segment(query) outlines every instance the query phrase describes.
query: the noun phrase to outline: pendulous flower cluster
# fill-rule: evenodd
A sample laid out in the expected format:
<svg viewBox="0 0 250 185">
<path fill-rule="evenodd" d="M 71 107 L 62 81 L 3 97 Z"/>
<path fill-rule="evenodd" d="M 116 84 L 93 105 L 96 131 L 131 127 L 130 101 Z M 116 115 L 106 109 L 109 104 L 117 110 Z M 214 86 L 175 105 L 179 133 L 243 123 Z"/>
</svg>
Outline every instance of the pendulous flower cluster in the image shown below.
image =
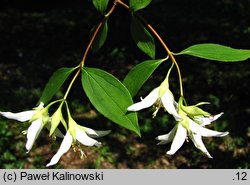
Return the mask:
<svg viewBox="0 0 250 185">
<path fill-rule="evenodd" d="M 202 140 L 202 137 L 222 137 L 226 136 L 230 132 L 220 132 L 212 130 L 205 128 L 206 125 L 210 125 L 213 121 L 217 120 L 223 113 L 213 115 L 197 107 L 204 104 L 209 104 L 206 102 L 202 102 L 191 106 L 187 106 L 184 97 L 180 96 L 178 103 L 176 102 L 172 93 L 169 88 L 169 77 L 172 67 L 171 67 L 168 72 L 167 76 L 160 86 L 152 90 L 145 98 L 141 98 L 141 101 L 132 105 L 127 108 L 128 111 L 137 111 L 153 106 L 153 104 L 156 109 L 152 116 L 155 117 L 159 109 L 162 107 L 171 115 L 175 118 L 176 122 L 175 127 L 167 134 L 161 135 L 155 138 L 160 141 L 158 145 L 168 144 L 168 143 L 172 142 L 170 150 L 166 152 L 169 155 L 174 155 L 189 137 L 192 140 L 196 148 L 202 151 L 207 157 L 212 158 L 210 154 L 207 150 Z"/>
<path fill-rule="evenodd" d="M 64 154 L 69 150 L 72 145 L 75 148 L 76 145 L 78 147 L 82 155 L 85 155 L 80 146 L 80 144 L 87 146 L 95 146 L 100 147 L 101 143 L 92 138 L 96 138 L 104 136 L 110 133 L 110 130 L 95 130 L 77 124 L 74 120 L 70 114 L 68 106 L 66 101 L 62 101 L 59 107 L 51 117 L 49 114 L 49 109 L 52 104 L 59 102 L 57 101 L 51 103 L 45 107 L 42 101 L 40 105 L 32 110 L 25 111 L 17 113 L 7 112 L 0 112 L 0 115 L 4 116 L 4 117 L 22 122 L 29 122 L 30 124 L 29 128 L 24 132 L 27 136 L 26 149 L 28 153 L 32 148 L 34 144 L 40 133 L 45 126 L 50 132 L 50 136 L 58 137 L 63 138 L 60 148 L 47 165 L 47 167 L 57 164 L 63 154 Z M 64 119 L 62 115 L 62 107 L 64 103 L 66 104 L 68 120 L 67 123 Z M 62 133 L 58 128 L 59 123 L 62 123 L 65 129 L 65 134 Z"/>
</svg>

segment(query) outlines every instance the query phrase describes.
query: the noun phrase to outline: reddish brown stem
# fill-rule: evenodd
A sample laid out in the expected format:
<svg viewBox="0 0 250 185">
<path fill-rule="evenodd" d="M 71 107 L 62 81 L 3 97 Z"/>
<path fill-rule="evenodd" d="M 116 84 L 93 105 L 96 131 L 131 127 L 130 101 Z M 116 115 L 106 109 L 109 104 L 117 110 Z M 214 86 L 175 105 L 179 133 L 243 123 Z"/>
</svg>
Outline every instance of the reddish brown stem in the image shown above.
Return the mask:
<svg viewBox="0 0 250 185">
<path fill-rule="evenodd" d="M 180 69 L 177 62 L 174 57 L 172 53 L 161 37 L 153 27 L 139 14 L 135 12 L 132 13 L 139 18 L 147 27 L 154 35 L 159 41 L 162 45 L 168 54 L 171 60 L 175 65 L 176 66 L 179 77 L 180 87 L 180 93 L 182 97 L 183 95 L 182 79 Z M 121 4 L 124 7 L 130 11 L 130 7 L 126 4 L 120 0 L 117 0 L 117 3 Z"/>
</svg>

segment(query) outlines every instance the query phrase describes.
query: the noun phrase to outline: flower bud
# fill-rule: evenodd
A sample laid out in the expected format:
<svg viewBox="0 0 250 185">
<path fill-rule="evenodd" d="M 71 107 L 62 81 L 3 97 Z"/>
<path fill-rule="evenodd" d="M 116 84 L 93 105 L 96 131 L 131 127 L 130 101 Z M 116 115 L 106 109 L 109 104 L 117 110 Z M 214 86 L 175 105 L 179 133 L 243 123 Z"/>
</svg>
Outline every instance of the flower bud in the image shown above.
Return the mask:
<svg viewBox="0 0 250 185">
<path fill-rule="evenodd" d="M 62 115 L 61 109 L 62 109 L 63 102 L 62 102 L 59 107 L 53 115 L 52 114 L 51 121 L 50 135 L 49 133 L 50 137 L 54 132 L 55 130 L 58 126 L 60 122 L 62 122 L 64 126 L 65 127 L 67 128 L 66 124 Z"/>
</svg>

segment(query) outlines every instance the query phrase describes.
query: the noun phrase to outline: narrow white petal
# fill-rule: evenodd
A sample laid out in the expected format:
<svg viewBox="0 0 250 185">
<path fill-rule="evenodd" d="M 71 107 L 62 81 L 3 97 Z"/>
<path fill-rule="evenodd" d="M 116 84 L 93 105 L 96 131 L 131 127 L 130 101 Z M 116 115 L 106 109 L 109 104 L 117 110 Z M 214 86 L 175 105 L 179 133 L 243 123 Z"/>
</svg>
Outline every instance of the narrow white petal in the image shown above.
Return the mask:
<svg viewBox="0 0 250 185">
<path fill-rule="evenodd" d="M 170 155 L 176 154 L 175 153 L 183 144 L 186 138 L 187 134 L 187 130 L 180 124 L 179 123 L 177 129 L 176 134 L 171 145 L 171 147 L 169 151 L 168 150 L 167 154 Z"/>
<path fill-rule="evenodd" d="M 195 120 L 199 122 L 202 126 L 205 126 L 211 124 L 211 123 L 213 120 L 209 117 L 203 117 L 199 118 L 195 118 Z"/>
<path fill-rule="evenodd" d="M 220 132 L 211 130 L 203 127 L 196 123 L 190 119 L 188 117 L 189 121 L 188 119 L 189 125 L 189 129 L 193 132 L 199 135 L 206 137 L 222 137 L 228 135 L 229 132 Z"/>
<path fill-rule="evenodd" d="M 221 117 L 224 113 L 222 111 L 221 113 L 213 116 L 213 121 L 214 121 Z"/>
<path fill-rule="evenodd" d="M 30 151 L 34 143 L 37 138 L 43 127 L 42 118 L 38 119 L 32 122 L 32 123 L 28 129 L 27 132 L 27 140 L 26 144 L 27 154 Z"/>
<path fill-rule="evenodd" d="M 220 116 L 224 114 L 222 113 L 218 114 L 217 115 L 208 117 L 196 118 L 194 119 L 196 120 L 203 126 L 205 126 L 211 124 L 211 122 L 215 121 L 216 120 L 220 117 L 222 117 Z"/>
<path fill-rule="evenodd" d="M 159 94 L 159 88 L 160 87 L 156 88 L 152 91 L 151 90 L 150 94 L 143 99 L 142 98 L 141 102 L 136 103 L 132 105 L 127 108 L 128 111 L 137 111 L 142 109 L 147 108 L 151 106 L 157 101 Z"/>
<path fill-rule="evenodd" d="M 64 137 L 64 138 L 57 153 L 55 154 L 51 160 L 46 166 L 47 167 L 54 165 L 60 160 L 61 156 L 67 152 L 70 148 L 73 141 L 72 135 L 71 137 L 69 130 Z"/>
<path fill-rule="evenodd" d="M 39 106 L 36 108 L 44 108 L 44 103 L 42 102 L 40 102 Z"/>
<path fill-rule="evenodd" d="M 159 140 L 161 141 L 157 144 L 160 145 L 166 144 L 172 141 L 176 133 L 177 127 L 176 125 L 168 134 L 158 136 L 158 137 L 155 138 L 158 140 Z"/>
<path fill-rule="evenodd" d="M 173 115 L 177 122 L 178 121 L 182 121 L 182 119 L 177 112 L 176 104 L 174 103 L 176 103 L 173 96 L 170 92 L 169 89 L 162 97 L 161 99 L 164 106 L 164 107 L 169 114 Z"/>
<path fill-rule="evenodd" d="M 86 146 L 92 146 L 94 145 L 99 147 L 100 145 L 101 147 L 101 143 L 91 138 L 82 130 L 78 128 L 76 130 L 76 139 L 81 143 Z"/>
<path fill-rule="evenodd" d="M 201 117 L 199 118 L 195 118 L 195 120 L 199 122 L 202 126 L 205 126 L 211 124 L 212 120 L 210 117 Z"/>
<path fill-rule="evenodd" d="M 9 119 L 18 120 L 16 121 L 24 122 L 30 120 L 32 117 L 36 112 L 36 110 L 29 110 L 31 111 L 26 111 L 17 113 L 7 112 L 0 112 L 0 116 L 1 115 Z"/>
<path fill-rule="evenodd" d="M 83 128 L 86 132 L 87 134 L 94 138 L 96 138 L 104 136 L 110 133 L 112 131 L 110 130 L 94 130 L 90 128 L 84 127 Z"/>
<path fill-rule="evenodd" d="M 193 142 L 196 147 L 197 148 L 199 149 L 210 158 L 213 158 L 209 153 L 206 148 L 202 140 L 202 137 L 200 135 L 193 133 L 191 134 L 191 138 Z"/>
</svg>

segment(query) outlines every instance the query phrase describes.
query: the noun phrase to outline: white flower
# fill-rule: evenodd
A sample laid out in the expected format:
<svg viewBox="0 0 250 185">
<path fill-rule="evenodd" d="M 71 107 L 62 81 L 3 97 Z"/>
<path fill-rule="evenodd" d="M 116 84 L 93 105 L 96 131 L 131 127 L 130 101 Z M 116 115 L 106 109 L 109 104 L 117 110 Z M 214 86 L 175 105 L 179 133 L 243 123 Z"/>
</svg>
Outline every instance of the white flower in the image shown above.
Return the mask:
<svg viewBox="0 0 250 185">
<path fill-rule="evenodd" d="M 110 130 L 104 131 L 98 131 L 85 127 L 84 127 L 77 125 L 77 126 L 75 129 L 75 133 L 71 133 L 69 129 L 66 134 L 67 135 L 65 135 L 60 147 L 56 154 L 53 156 L 51 160 L 46 166 L 47 167 L 54 165 L 60 160 L 61 156 L 67 152 L 70 148 L 73 142 L 74 142 L 74 138 L 73 135 L 75 134 L 75 139 L 82 144 L 86 146 L 94 146 L 100 147 L 101 145 L 102 144 L 94 139 L 93 138 L 105 136 L 106 135 L 110 133 Z M 90 137 L 88 136 L 92 136 Z"/>
<path fill-rule="evenodd" d="M 174 65 L 174 63 L 172 63 L 172 65 L 168 71 L 166 77 L 159 87 L 156 88 L 151 91 L 148 96 L 146 96 L 143 100 L 141 97 L 141 101 L 132 105 L 127 108 L 128 111 L 137 111 L 153 106 L 151 105 L 155 105 L 156 110 L 153 114 L 153 118 L 155 117 L 159 109 L 162 107 L 170 114 L 173 115 L 176 121 L 181 121 L 182 119 L 177 112 L 177 110 L 178 104 L 175 102 L 174 97 L 172 93 L 169 88 L 169 79 L 170 73 Z"/>
<path fill-rule="evenodd" d="M 25 122 L 31 119 L 33 115 L 38 111 L 36 110 L 28 110 L 30 111 L 25 111 L 17 113 L 7 112 L 0 112 L 0 116 L 1 115 L 9 119 L 11 119 L 16 120 L 21 122 Z M 43 108 L 44 104 L 41 102 L 39 106 L 36 108 L 40 109 Z"/>
<path fill-rule="evenodd" d="M 40 118 L 32 122 L 27 131 L 27 140 L 26 145 L 27 153 L 31 150 L 33 145 L 35 141 L 39 135 L 44 125 L 42 119 L 43 118 Z"/>
<path fill-rule="evenodd" d="M 153 114 L 153 117 L 155 117 L 158 111 L 161 107 L 164 107 L 166 111 L 170 114 L 172 114 L 177 121 L 181 121 L 183 119 L 178 115 L 177 110 L 177 104 L 174 99 L 173 95 L 169 89 L 168 88 L 164 90 L 163 94 L 162 91 L 162 84 L 161 86 L 156 88 L 152 91 L 150 92 L 148 96 L 147 96 L 139 102 L 132 105 L 127 108 L 128 111 L 138 111 L 149 107 L 155 104 L 156 106 L 156 110 Z"/>
<path fill-rule="evenodd" d="M 211 122 L 215 121 L 216 120 L 224 114 L 223 112 L 221 113 L 213 116 L 205 117 L 198 117 L 194 119 L 199 122 L 202 126 L 205 126 L 211 124 Z"/>
<path fill-rule="evenodd" d="M 202 136 L 196 133 L 192 132 L 190 136 L 191 139 L 196 147 L 197 148 L 199 149 L 210 158 L 212 158 L 212 157 L 207 150 L 202 140 Z M 199 118 L 195 118 L 195 120 L 199 122 L 202 126 L 205 126 L 211 124 L 211 122 L 212 122 L 218 119 L 223 113 L 219 113 L 221 114 L 218 114 L 214 116 L 205 117 Z M 228 134 L 228 132 L 224 132 L 225 135 L 223 135 L 223 134 L 218 137 L 222 137 Z"/>
<path fill-rule="evenodd" d="M 63 154 L 67 152 L 70 148 L 72 144 L 73 140 L 72 135 L 71 137 L 69 130 L 64 137 L 64 138 L 58 151 L 53 157 L 50 162 L 51 163 L 49 163 L 45 166 L 47 167 L 51 166 L 57 163 Z"/>
<path fill-rule="evenodd" d="M 171 149 L 167 152 L 167 154 L 172 155 L 182 146 L 184 142 L 187 135 L 187 130 L 179 123 L 167 134 L 158 136 L 156 139 L 161 141 L 157 144 L 159 145 L 166 144 L 172 141 Z"/>
<path fill-rule="evenodd" d="M 26 146 L 27 152 L 29 152 L 42 129 L 44 125 L 43 118 L 44 117 L 40 117 L 37 119 L 33 120 L 27 131 L 27 139 Z M 0 115 L 4 116 L 4 117 L 22 122 L 25 122 L 31 120 L 34 115 L 38 112 L 43 109 L 44 104 L 41 102 L 39 106 L 35 109 L 33 110 L 25 111 L 17 113 L 7 112 L 0 112 Z"/>
<path fill-rule="evenodd" d="M 219 118 L 223 113 L 222 113 L 213 117 L 207 118 L 196 118 L 203 124 L 201 125 L 200 125 L 191 119 L 187 117 L 183 117 L 184 121 L 187 121 L 188 128 L 185 128 L 185 123 L 184 125 L 183 121 L 179 122 L 168 134 L 158 136 L 156 139 L 161 141 L 157 144 L 166 144 L 172 141 L 171 147 L 169 151 L 167 151 L 167 155 L 172 155 L 182 146 L 185 141 L 186 137 L 189 136 L 192 140 L 197 148 L 199 149 L 210 158 L 212 158 L 208 151 L 207 150 L 203 142 L 201 137 L 221 137 L 225 136 L 229 133 L 227 132 L 220 132 L 211 130 L 203 127 L 204 125 L 209 124 Z"/>
</svg>

